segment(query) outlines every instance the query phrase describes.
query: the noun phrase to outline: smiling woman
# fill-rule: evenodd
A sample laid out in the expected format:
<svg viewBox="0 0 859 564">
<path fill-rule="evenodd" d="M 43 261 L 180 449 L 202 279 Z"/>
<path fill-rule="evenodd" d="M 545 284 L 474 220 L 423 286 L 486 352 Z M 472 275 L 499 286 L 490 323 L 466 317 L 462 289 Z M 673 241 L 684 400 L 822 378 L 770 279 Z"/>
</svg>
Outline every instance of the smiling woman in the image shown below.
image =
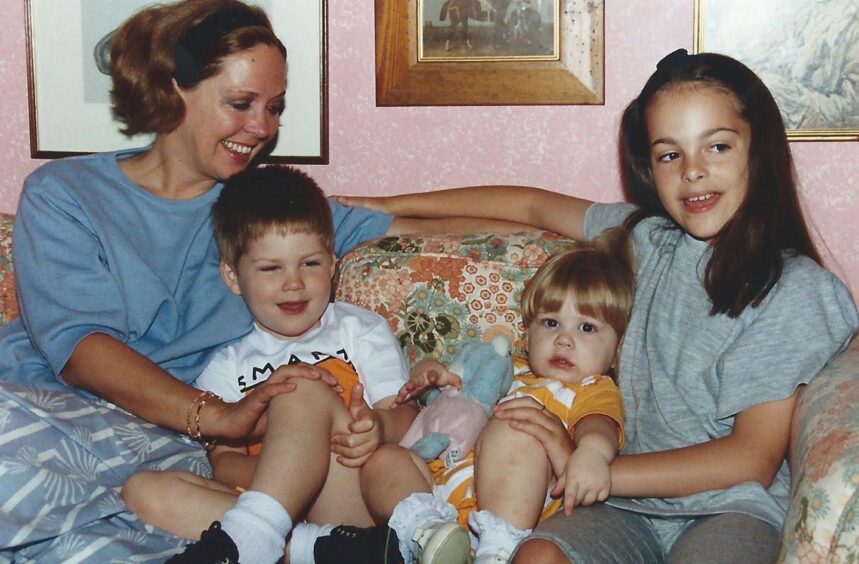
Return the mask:
<svg viewBox="0 0 859 564">
<path fill-rule="evenodd" d="M 255 394 L 256 404 L 205 399 L 191 385 L 215 350 L 250 331 L 252 322 L 244 303 L 221 282 L 209 211 L 226 179 L 247 168 L 277 133 L 284 102 L 286 51 L 264 11 L 236 0 L 181 0 L 144 8 L 119 27 L 111 42 L 112 110 L 127 134 L 154 133 L 154 142 L 147 147 L 57 160 L 42 166 L 26 180 L 16 217 L 13 245 L 22 316 L 0 332 L 0 410 L 3 414 L 0 461 L 17 460 L 13 474 L 5 474 L 0 489 L 0 547 L 30 561 L 64 561 L 70 557 L 65 547 L 87 547 L 74 556 L 96 562 L 125 561 L 148 554 L 159 559 L 180 545 L 178 539 L 151 532 L 126 513 L 118 495 L 120 486 L 142 466 L 210 473 L 202 448 L 183 436 L 228 439 L 261 434 L 260 419 L 270 398 L 293 389 L 282 382 L 263 385 Z M 388 215 L 331 204 L 337 236 L 334 247 L 338 253 L 387 231 L 394 220 Z"/>
</svg>

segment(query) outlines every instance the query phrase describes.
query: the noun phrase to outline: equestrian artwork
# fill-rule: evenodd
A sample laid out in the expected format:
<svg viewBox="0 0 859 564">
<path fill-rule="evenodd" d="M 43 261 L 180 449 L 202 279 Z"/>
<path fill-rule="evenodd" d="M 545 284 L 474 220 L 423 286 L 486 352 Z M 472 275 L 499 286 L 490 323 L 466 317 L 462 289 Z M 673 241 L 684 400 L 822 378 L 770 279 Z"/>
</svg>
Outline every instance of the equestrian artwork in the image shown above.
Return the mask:
<svg viewBox="0 0 859 564">
<path fill-rule="evenodd" d="M 555 36 L 559 11 L 558 0 L 419 0 L 420 19 L 423 23 L 422 28 L 421 51 L 423 59 L 457 59 L 526 57 L 531 58 L 555 58 Z"/>
</svg>

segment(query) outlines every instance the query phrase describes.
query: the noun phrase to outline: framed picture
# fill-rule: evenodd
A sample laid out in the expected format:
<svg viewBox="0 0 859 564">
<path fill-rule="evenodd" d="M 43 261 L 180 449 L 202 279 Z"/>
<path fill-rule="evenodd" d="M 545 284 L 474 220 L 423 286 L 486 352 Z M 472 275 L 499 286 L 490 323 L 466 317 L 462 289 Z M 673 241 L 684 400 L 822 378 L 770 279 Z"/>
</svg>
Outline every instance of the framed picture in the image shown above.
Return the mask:
<svg viewBox="0 0 859 564">
<path fill-rule="evenodd" d="M 151 4 L 152 0 L 26 0 L 31 154 L 35 158 L 50 158 L 143 146 L 151 142 L 151 136 L 127 137 L 120 133 L 120 124 L 112 118 L 109 95 L 110 79 L 104 71 L 106 62 L 97 47 L 98 43 L 136 11 Z M 266 10 L 276 33 L 286 46 L 289 58 L 285 109 L 277 142 L 267 162 L 327 164 L 328 160 L 326 48 L 326 0 L 248 0 Z"/>
<path fill-rule="evenodd" d="M 721 52 L 742 61 L 758 74 L 771 91 L 780 107 L 789 138 L 796 140 L 859 140 L 859 5 L 853 0 L 721 0 L 695 0 L 695 52 Z"/>
<path fill-rule="evenodd" d="M 603 104 L 604 8 L 602 0 L 375 0 L 376 72 L 376 106 Z"/>
</svg>

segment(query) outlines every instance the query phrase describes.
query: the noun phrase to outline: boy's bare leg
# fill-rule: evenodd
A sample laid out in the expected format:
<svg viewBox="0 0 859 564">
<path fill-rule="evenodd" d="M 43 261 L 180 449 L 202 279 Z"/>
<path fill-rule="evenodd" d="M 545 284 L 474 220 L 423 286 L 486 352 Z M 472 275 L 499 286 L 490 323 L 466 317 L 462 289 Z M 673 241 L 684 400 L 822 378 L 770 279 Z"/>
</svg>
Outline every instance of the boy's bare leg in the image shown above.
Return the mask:
<svg viewBox="0 0 859 564">
<path fill-rule="evenodd" d="M 428 493 L 432 491 L 432 478 L 424 461 L 413 452 L 398 445 L 387 444 L 380 447 L 362 467 L 360 477 L 361 492 L 367 508 L 375 523 L 385 523 L 390 517 L 396 505 L 401 501 L 413 493 L 422 492 Z"/>
<path fill-rule="evenodd" d="M 480 509 L 487 510 L 504 519 L 518 529 L 531 529 L 537 524 L 544 504 L 546 493 L 551 477 L 551 468 L 544 447 L 535 439 L 529 435 L 511 428 L 506 421 L 490 419 L 480 436 L 476 445 L 475 464 L 475 489 Z"/>
<path fill-rule="evenodd" d="M 263 449 L 259 457 L 249 490 L 266 493 L 279 501 L 295 523 L 320 503 L 320 517 L 326 517 L 325 521 L 344 522 L 359 525 L 370 525 L 370 517 L 363 505 L 343 500 L 360 500 L 359 469 L 346 467 L 336 462 L 330 451 L 330 438 L 335 431 L 344 430 L 350 421 L 350 416 L 340 397 L 323 381 L 296 379 L 296 391 L 273 398 L 269 405 Z"/>
<path fill-rule="evenodd" d="M 138 473 L 131 477 L 122 490 L 122 497 L 126 504 L 137 516 L 143 522 L 171 532 L 180 537 L 193 540 L 198 539 L 201 531 L 207 528 L 235 503 L 238 492 L 218 482 L 185 472 L 148 471 Z"/>
</svg>

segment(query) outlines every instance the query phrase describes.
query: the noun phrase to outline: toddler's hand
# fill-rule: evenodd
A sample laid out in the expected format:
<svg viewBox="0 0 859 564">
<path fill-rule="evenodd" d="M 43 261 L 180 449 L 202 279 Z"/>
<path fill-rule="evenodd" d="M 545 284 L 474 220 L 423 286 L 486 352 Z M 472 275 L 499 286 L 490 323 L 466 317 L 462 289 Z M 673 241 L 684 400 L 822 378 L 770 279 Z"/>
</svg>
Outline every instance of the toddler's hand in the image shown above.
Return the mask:
<svg viewBox="0 0 859 564">
<path fill-rule="evenodd" d="M 331 439 L 331 451 L 338 455 L 337 461 L 347 467 L 361 467 L 383 441 L 383 430 L 376 413 L 363 399 L 363 386 L 359 383 L 352 388 L 348 409 L 352 420 L 348 425 L 348 432 L 334 434 Z"/>
<path fill-rule="evenodd" d="M 450 386 L 460 390 L 462 386 L 461 378 L 448 370 L 444 364 L 435 359 L 427 358 L 419 362 L 412 368 L 409 380 L 400 389 L 395 400 L 395 404 L 402 404 L 422 394 L 431 388 Z"/>
<path fill-rule="evenodd" d="M 603 501 L 608 497 L 611 487 L 610 461 L 597 449 L 582 445 L 574 451 L 567 462 L 563 480 L 559 481 L 552 493 L 554 495 L 564 494 L 564 511 L 566 515 L 571 515 L 576 505 L 590 505 L 597 501 Z"/>
</svg>

